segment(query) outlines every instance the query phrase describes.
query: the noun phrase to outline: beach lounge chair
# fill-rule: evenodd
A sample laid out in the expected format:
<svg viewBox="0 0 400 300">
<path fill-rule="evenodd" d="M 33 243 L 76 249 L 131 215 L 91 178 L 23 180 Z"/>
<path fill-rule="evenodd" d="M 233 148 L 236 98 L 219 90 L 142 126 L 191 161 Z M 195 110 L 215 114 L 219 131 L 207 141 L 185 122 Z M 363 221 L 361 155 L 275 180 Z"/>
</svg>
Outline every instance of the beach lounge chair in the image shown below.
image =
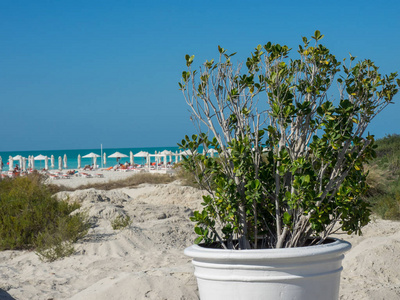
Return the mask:
<svg viewBox="0 0 400 300">
<path fill-rule="evenodd" d="M 92 178 L 92 175 L 87 173 L 82 172 L 80 173 L 79 173 L 81 177 L 88 178 Z"/>
<path fill-rule="evenodd" d="M 50 179 L 55 180 L 56 180 L 61 178 L 57 175 L 52 173 L 49 174 Z"/>
</svg>

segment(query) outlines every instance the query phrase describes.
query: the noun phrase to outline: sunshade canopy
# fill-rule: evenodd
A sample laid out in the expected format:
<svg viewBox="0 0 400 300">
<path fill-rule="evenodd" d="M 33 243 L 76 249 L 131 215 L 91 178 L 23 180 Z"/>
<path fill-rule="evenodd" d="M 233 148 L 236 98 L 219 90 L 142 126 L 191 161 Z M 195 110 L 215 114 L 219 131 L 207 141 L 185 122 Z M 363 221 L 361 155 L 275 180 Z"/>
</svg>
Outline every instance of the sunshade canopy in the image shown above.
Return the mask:
<svg viewBox="0 0 400 300">
<path fill-rule="evenodd" d="M 173 155 L 174 153 L 173 152 L 168 150 L 165 150 L 159 153 L 161 155 Z"/>
<path fill-rule="evenodd" d="M 144 151 L 142 151 L 138 152 L 138 153 L 133 156 L 135 157 L 146 157 L 150 154 L 149 153 Z"/>
<path fill-rule="evenodd" d="M 92 152 L 86 155 L 82 156 L 82 158 L 89 158 L 100 157 L 100 155 L 96 154 Z"/>
<path fill-rule="evenodd" d="M 183 155 L 187 155 L 185 156 L 190 155 L 194 155 L 192 154 L 197 153 L 197 149 L 195 152 L 193 152 L 190 150 L 186 150 L 181 152 L 178 154 Z"/>
<path fill-rule="evenodd" d="M 122 153 L 118 152 L 116 152 L 108 156 L 110 158 L 116 158 L 127 157 L 129 156 Z"/>
<path fill-rule="evenodd" d="M 45 160 L 46 158 L 46 156 L 39 154 L 41 155 L 39 155 L 35 157 L 34 156 L 34 160 Z"/>
</svg>

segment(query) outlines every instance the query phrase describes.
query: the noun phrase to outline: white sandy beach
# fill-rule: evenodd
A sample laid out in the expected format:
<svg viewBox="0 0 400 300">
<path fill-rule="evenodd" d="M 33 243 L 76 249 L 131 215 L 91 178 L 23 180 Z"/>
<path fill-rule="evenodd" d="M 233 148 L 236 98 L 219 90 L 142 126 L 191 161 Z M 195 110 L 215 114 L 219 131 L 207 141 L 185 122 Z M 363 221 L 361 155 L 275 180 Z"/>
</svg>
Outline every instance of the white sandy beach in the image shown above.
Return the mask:
<svg viewBox="0 0 400 300">
<path fill-rule="evenodd" d="M 8 251 L 0 252 L 0 299 L 83 299 L 87 300 L 166 299 L 198 299 L 197 288 L 190 259 L 183 255 L 183 249 L 191 244 L 194 238 L 193 225 L 189 219 L 191 212 L 200 207 L 202 192 L 175 182 L 165 185 L 151 185 L 145 184 L 133 189 L 120 189 L 106 192 L 92 189 L 73 192 L 63 192 L 59 194 L 60 199 L 69 196 L 70 201 L 78 201 L 82 203 L 82 209 L 87 210 L 94 224 L 87 237 L 76 245 L 76 253 L 72 256 L 52 263 L 42 262 L 34 252 L 26 251 Z M 354 244 L 352 250 L 346 254 L 342 276 L 340 299 L 400 299 L 400 223 L 376 220 L 366 227 L 362 237 L 354 236 L 338 235 Z M 132 175 L 127 173 L 113 172 L 105 178 L 91 178 L 65 179 L 57 181 L 63 184 L 75 185 L 95 180 L 111 180 L 118 177 Z M 113 230 L 109 222 L 119 215 L 129 215 L 133 221 L 129 227 L 122 230 Z"/>
</svg>

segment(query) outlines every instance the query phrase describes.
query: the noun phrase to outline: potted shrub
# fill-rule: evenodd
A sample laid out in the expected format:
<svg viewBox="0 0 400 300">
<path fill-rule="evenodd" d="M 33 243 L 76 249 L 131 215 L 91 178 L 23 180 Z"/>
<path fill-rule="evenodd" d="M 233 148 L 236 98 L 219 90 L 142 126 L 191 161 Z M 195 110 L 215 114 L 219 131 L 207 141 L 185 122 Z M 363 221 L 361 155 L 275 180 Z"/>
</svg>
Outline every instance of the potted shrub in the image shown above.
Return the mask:
<svg viewBox="0 0 400 300">
<path fill-rule="evenodd" d="M 392 102 L 400 84 L 396 73 L 383 76 L 371 60 L 356 62 L 352 55 L 348 61 L 340 62 L 320 41 L 324 36 L 317 30 L 311 39 L 303 38 L 303 44 L 298 47 L 298 58 L 289 58 L 290 48 L 269 42 L 263 46 L 259 45 L 246 61 L 245 66 L 232 64 L 232 55 L 219 46 L 219 61 L 206 61 L 198 71 L 192 69 L 194 56 L 186 55 L 187 71 L 183 71 L 180 86 L 199 132 L 182 140 L 180 147 L 193 153 L 184 159 L 183 167 L 195 174 L 197 183 L 209 193 L 203 200 L 203 210 L 194 212 L 195 231 L 198 235 L 194 245 L 185 250 L 185 254 L 192 257 L 201 299 L 338 299 L 342 254 L 350 248 L 350 243 L 328 237 L 337 230 L 361 234 L 361 228 L 369 222 L 370 210 L 362 196 L 367 189 L 366 176 L 363 165 L 374 157 L 374 137 L 366 131 L 368 125 L 379 112 Z M 210 148 L 219 153 L 215 157 L 207 154 Z M 339 86 L 335 92 L 332 87 Z"/>
</svg>

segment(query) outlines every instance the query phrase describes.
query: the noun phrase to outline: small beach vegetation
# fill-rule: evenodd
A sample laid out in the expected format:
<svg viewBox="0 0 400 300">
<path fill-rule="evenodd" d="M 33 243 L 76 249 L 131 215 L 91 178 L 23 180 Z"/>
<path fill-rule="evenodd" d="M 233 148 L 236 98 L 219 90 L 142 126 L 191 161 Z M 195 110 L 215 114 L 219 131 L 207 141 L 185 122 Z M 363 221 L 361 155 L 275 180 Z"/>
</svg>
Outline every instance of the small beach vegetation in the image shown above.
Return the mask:
<svg viewBox="0 0 400 300">
<path fill-rule="evenodd" d="M 371 204 L 373 212 L 384 219 L 396 220 L 400 220 L 400 170 L 399 166 L 400 148 L 400 135 L 395 134 L 393 135 L 389 135 L 376 141 L 377 146 L 376 151 L 377 156 L 370 165 L 367 166 L 369 174 L 368 173 L 367 183 L 369 184 L 370 188 L 367 194 L 367 201 Z"/>
<path fill-rule="evenodd" d="M 71 253 L 71 244 L 84 236 L 89 228 L 89 224 L 86 217 L 83 213 L 78 213 L 72 214 L 75 210 L 79 208 L 79 204 L 69 204 L 63 201 L 59 201 L 53 197 L 51 192 L 47 185 L 45 185 L 43 176 L 37 174 L 33 174 L 23 177 L 19 177 L 12 179 L 7 179 L 0 181 L 0 250 L 20 250 L 25 249 L 38 251 L 39 256 L 46 258 L 48 252 L 53 250 L 57 253 L 55 258 L 58 258 Z"/>
<path fill-rule="evenodd" d="M 195 175 L 198 184 L 210 193 L 203 198 L 203 210 L 194 212 L 195 231 L 198 235 L 196 242 L 219 243 L 221 247 L 232 249 L 275 248 L 296 247 L 323 243 L 330 234 L 339 229 L 345 232 L 361 234 L 361 228 L 370 221 L 370 205 L 363 197 L 368 189 L 366 181 L 367 173 L 364 166 L 376 156 L 374 136 L 367 132 L 367 126 L 379 112 L 392 103 L 400 85 L 396 72 L 386 75 L 380 74 L 376 65 L 370 60 L 355 61 L 355 57 L 350 55 L 349 61 L 339 61 L 321 41 L 324 36 L 317 30 L 310 39 L 303 37 L 295 57 L 288 46 L 270 43 L 257 46 L 244 63 L 235 66 L 231 59 L 236 53 L 229 54 L 226 49 L 218 46 L 219 60 L 206 61 L 198 70 L 193 70 L 194 55 L 186 55 L 186 70 L 182 72 L 182 79 L 179 85 L 192 114 L 192 118 L 199 133 L 183 139 L 179 146 L 193 153 L 185 158 L 183 166 Z M 205 154 L 210 147 L 218 151 L 218 160 Z M 196 152 L 200 145 L 206 150 L 202 153 Z M 339 86 L 339 91 L 331 91 L 334 86 Z M 397 164 L 394 160 L 390 165 L 395 169 Z"/>
<path fill-rule="evenodd" d="M 119 230 L 127 227 L 131 225 L 132 223 L 132 221 L 130 217 L 128 216 L 122 216 L 120 215 L 111 221 L 112 228 L 115 230 Z"/>
</svg>

